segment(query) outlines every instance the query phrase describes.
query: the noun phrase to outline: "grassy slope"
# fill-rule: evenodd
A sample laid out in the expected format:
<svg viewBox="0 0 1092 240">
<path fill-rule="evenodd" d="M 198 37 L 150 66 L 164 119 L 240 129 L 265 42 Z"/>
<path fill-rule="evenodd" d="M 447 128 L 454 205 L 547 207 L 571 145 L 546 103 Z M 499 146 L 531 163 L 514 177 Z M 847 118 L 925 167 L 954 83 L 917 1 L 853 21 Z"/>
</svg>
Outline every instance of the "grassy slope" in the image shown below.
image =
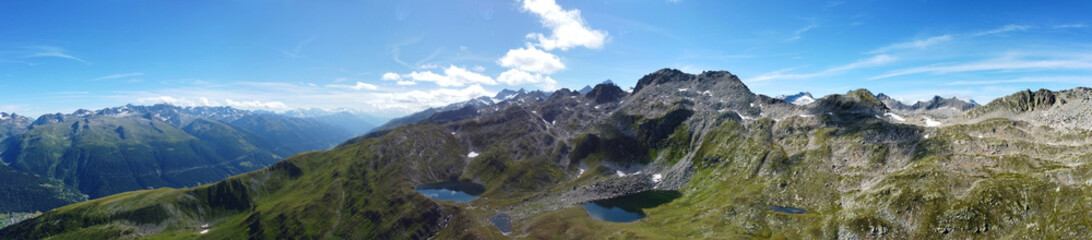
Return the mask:
<svg viewBox="0 0 1092 240">
<path fill-rule="evenodd" d="M 435 127 L 407 129 L 399 134 L 329 151 L 300 154 L 261 170 L 227 179 L 219 183 L 184 189 L 159 189 L 125 193 L 59 208 L 27 222 L 0 230 L 0 236 L 38 238 L 51 236 L 55 239 L 75 239 L 91 237 L 113 238 L 123 236 L 133 237 L 234 239 L 250 237 L 271 238 L 275 236 L 291 238 L 334 237 L 351 239 L 370 238 L 404 238 L 439 230 L 431 228 L 440 224 L 445 217 L 458 210 L 454 207 L 437 204 L 413 191 L 415 184 L 406 174 L 430 175 L 428 170 L 414 170 L 413 162 L 426 161 L 439 165 L 464 163 L 461 159 L 449 157 L 465 155 L 458 142 L 445 131 Z M 199 236 L 200 226 L 208 223 L 214 228 L 207 234 Z M 440 146 L 421 150 L 411 148 L 419 145 Z"/>
<path fill-rule="evenodd" d="M 203 182 L 213 182 L 235 174 L 246 172 L 275 162 L 278 157 L 250 144 L 254 138 L 236 139 L 244 134 L 213 127 L 203 127 L 211 131 L 203 132 L 192 126 L 203 122 L 196 122 L 186 129 L 201 138 L 196 138 L 184 131 L 162 122 L 137 119 L 95 118 L 40 126 L 24 134 L 8 138 L 6 144 L 9 148 L 2 155 L 14 168 L 63 181 L 65 185 L 87 194 L 94 198 L 131 190 L 152 188 L 193 186 Z M 206 123 L 224 128 L 228 126 L 216 123 Z"/>
</svg>

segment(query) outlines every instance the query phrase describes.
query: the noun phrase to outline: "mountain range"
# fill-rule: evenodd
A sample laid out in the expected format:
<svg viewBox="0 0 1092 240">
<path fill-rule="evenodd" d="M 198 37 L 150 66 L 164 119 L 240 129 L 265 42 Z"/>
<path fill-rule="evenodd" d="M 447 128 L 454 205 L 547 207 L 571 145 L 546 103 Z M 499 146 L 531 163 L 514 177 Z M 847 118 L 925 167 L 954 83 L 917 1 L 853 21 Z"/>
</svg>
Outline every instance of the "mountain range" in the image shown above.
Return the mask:
<svg viewBox="0 0 1092 240">
<path fill-rule="evenodd" d="M 332 149 L 294 155 L 261 169 L 200 186 L 133 191 L 66 206 L 0 230 L 0 238 L 23 239 L 135 238 L 290 239 L 319 238 L 374 239 L 493 239 L 516 238 L 604 239 L 792 239 L 1081 238 L 1092 233 L 1089 219 L 1092 173 L 1087 164 L 1092 143 L 1092 89 L 1022 91 L 976 107 L 943 97 L 906 107 L 865 89 L 821 97 L 803 105 L 751 92 L 737 76 L 725 71 L 709 71 L 694 75 L 667 68 L 641 77 L 631 92 L 613 84 L 599 84 L 586 93 L 564 89 L 552 93 L 526 92 L 496 103 L 478 99 L 450 108 L 438 109 L 344 142 Z M 593 220 L 582 207 L 592 202 L 652 192 L 669 192 L 671 196 L 637 204 L 643 218 L 626 224 Z M 458 180 L 482 186 L 480 198 L 467 203 L 434 200 L 413 190 L 418 185 Z M 76 125 L 63 121 L 53 132 L 76 131 L 95 124 Z"/>
<path fill-rule="evenodd" d="M 46 114 L 31 122 L 28 118 L 12 114 L 0 113 L 0 128 L 3 134 L 0 143 L 0 158 L 4 164 L 0 168 L 0 190 L 8 193 L 0 195 L 0 212 L 25 212 L 44 211 L 67 204 L 128 191 L 166 187 L 187 187 L 218 181 L 230 176 L 262 168 L 288 156 L 301 152 L 327 149 L 355 135 L 338 126 L 327 124 L 319 120 L 253 112 L 226 107 L 180 107 L 160 104 L 152 106 L 126 106 L 96 110 L 78 110 L 70 114 Z"/>
</svg>

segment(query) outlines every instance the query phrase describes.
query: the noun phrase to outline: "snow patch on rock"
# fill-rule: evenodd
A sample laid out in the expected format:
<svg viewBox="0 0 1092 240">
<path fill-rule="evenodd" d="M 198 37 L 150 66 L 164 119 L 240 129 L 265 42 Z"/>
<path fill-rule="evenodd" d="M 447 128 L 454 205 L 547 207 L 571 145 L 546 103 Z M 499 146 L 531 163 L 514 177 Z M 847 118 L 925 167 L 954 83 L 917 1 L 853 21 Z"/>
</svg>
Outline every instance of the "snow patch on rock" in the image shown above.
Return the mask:
<svg viewBox="0 0 1092 240">
<path fill-rule="evenodd" d="M 884 115 L 892 119 L 900 121 L 905 121 L 905 118 L 902 117 L 896 114 L 892 113 L 885 113 Z"/>
<path fill-rule="evenodd" d="M 473 158 L 479 156 L 479 153 L 472 151 L 466 155 L 468 156 L 466 157 Z"/>
<path fill-rule="evenodd" d="M 928 127 L 933 127 L 940 126 L 941 124 L 941 122 L 933 120 L 933 119 L 926 117 L 925 118 L 925 125 Z"/>
</svg>

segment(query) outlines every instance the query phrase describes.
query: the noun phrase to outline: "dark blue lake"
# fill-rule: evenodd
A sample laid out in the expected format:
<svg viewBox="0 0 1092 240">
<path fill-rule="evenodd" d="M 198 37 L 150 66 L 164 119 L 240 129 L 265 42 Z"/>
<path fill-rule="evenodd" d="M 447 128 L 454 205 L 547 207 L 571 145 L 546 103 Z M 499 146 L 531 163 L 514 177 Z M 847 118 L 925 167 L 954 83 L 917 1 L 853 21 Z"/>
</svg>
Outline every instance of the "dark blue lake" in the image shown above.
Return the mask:
<svg viewBox="0 0 1092 240">
<path fill-rule="evenodd" d="M 505 213 L 501 213 L 494 216 L 488 220 L 504 234 L 511 233 L 511 218 Z"/>
<path fill-rule="evenodd" d="M 807 212 L 807 210 L 803 209 L 790 207 L 776 206 L 771 206 L 768 208 L 772 211 L 784 213 L 789 214 L 802 214 Z"/>
<path fill-rule="evenodd" d="M 465 182 L 454 182 L 447 182 L 424 184 L 417 186 L 414 190 L 425 196 L 436 200 L 460 202 L 468 202 L 477 199 L 484 191 L 484 187 L 475 183 Z"/>
<path fill-rule="evenodd" d="M 673 191 L 654 190 L 603 200 L 584 203 L 583 207 L 592 219 L 604 221 L 624 223 L 637 221 L 646 217 L 642 209 L 653 208 L 672 201 L 681 196 L 681 192 Z"/>
</svg>

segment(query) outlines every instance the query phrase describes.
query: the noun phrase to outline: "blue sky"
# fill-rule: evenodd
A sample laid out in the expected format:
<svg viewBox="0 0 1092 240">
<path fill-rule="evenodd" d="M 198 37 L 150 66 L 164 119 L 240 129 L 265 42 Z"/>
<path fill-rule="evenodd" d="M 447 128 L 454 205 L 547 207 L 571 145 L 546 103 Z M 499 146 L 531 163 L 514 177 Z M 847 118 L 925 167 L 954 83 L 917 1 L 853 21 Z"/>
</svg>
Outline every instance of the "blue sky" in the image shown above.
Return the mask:
<svg viewBox="0 0 1092 240">
<path fill-rule="evenodd" d="M 864 87 L 909 102 L 937 95 L 970 98 L 982 102 L 1028 88 L 1064 89 L 1092 85 L 1092 1 L 1054 1 L 1049 5 L 1018 1 L 638 1 L 501 0 L 482 1 L 0 1 L 0 111 L 35 116 L 44 113 L 103 108 L 127 104 L 226 105 L 242 108 L 281 111 L 296 108 L 347 108 L 390 117 L 493 93 L 505 88 L 545 89 L 576 88 L 610 79 L 624 87 L 632 87 L 641 76 L 662 68 L 676 68 L 693 73 L 709 70 L 727 70 L 740 76 L 755 92 L 772 96 L 807 91 L 820 96 Z"/>
</svg>

